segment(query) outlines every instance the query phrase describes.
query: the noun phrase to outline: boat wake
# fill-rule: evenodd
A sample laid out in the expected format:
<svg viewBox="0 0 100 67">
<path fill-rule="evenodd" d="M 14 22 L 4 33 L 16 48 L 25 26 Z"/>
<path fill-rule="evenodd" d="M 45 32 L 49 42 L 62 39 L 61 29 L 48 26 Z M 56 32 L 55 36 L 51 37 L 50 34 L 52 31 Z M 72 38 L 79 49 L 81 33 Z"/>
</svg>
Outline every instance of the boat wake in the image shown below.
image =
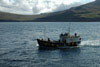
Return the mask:
<svg viewBox="0 0 100 67">
<path fill-rule="evenodd" d="M 82 41 L 80 45 L 83 46 L 100 46 L 100 40 L 89 40 L 85 41 Z"/>
<path fill-rule="evenodd" d="M 39 46 L 39 44 L 36 44 L 36 46 Z"/>
</svg>

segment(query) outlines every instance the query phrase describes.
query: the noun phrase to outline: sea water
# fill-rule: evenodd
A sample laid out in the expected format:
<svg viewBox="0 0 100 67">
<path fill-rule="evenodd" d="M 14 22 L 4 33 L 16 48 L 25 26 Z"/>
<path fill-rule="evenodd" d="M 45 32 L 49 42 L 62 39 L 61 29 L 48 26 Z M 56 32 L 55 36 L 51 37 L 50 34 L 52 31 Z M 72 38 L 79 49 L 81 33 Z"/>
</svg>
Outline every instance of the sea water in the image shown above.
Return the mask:
<svg viewBox="0 0 100 67">
<path fill-rule="evenodd" d="M 98 22 L 72 22 L 70 26 L 71 27 L 70 32 L 72 34 L 77 33 L 82 37 L 82 41 L 80 45 L 76 48 L 59 49 L 47 50 L 39 49 L 37 41 L 34 39 L 41 38 L 50 38 L 51 40 L 55 40 L 59 39 L 59 35 L 62 33 L 68 32 L 69 24 L 68 22 L 32 22 L 1 22 L 0 25 L 0 67 L 100 67 L 100 23 Z M 44 37 L 44 33 L 45 31 L 45 35 Z"/>
</svg>

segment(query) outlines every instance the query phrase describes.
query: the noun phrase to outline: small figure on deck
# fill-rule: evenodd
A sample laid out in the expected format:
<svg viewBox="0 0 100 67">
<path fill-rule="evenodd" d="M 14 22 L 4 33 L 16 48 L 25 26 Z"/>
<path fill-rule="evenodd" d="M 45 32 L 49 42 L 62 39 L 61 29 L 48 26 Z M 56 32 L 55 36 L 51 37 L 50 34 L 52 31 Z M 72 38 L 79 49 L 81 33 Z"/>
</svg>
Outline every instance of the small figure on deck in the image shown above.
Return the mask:
<svg viewBox="0 0 100 67">
<path fill-rule="evenodd" d="M 62 33 L 60 36 L 64 36 Z"/>
<path fill-rule="evenodd" d="M 75 36 L 77 36 L 77 33 L 75 33 Z"/>
<path fill-rule="evenodd" d="M 65 36 L 68 36 L 70 34 L 66 33 L 65 32 Z"/>
<path fill-rule="evenodd" d="M 42 39 L 43 41 L 43 38 Z"/>
<path fill-rule="evenodd" d="M 50 41 L 50 38 L 48 38 L 48 41 Z"/>
<path fill-rule="evenodd" d="M 59 41 L 60 43 L 60 38 Z"/>
</svg>

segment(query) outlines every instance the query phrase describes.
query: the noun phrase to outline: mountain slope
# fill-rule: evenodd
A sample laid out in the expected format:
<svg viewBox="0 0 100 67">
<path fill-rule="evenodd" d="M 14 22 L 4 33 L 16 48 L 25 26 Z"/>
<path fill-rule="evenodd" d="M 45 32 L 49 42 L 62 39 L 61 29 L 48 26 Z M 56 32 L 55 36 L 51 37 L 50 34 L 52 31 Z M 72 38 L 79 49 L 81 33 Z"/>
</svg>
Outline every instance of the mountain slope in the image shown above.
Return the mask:
<svg viewBox="0 0 100 67">
<path fill-rule="evenodd" d="M 24 21 L 22 22 L 27 21 L 34 21 L 35 19 L 42 18 L 49 16 L 50 16 L 62 13 L 62 12 L 48 13 L 50 14 L 45 13 L 47 14 L 34 15 L 22 15 L 9 13 L 4 12 L 0 12 L 0 22 L 10 22 L 8 21 L 12 22 L 16 21 L 14 22 L 18 21 L 20 22 Z"/>
<path fill-rule="evenodd" d="M 12 14 L 8 13 L 0 12 L 0 20 L 1 22 L 6 21 L 28 21 L 41 22 L 39 21 L 44 22 L 69 22 L 67 21 L 76 22 L 83 22 L 81 21 L 85 22 L 89 22 L 94 21 L 92 22 L 100 21 L 100 0 L 96 0 L 95 2 L 87 3 L 89 4 L 82 5 L 78 7 L 71 8 L 71 9 L 59 12 L 45 14 L 35 15 L 22 15 Z"/>
<path fill-rule="evenodd" d="M 56 15 L 43 18 L 38 19 L 35 21 L 49 21 L 47 20 L 52 21 L 56 22 L 57 20 L 57 22 L 59 21 L 62 22 L 60 21 L 66 22 L 67 21 L 76 22 L 74 21 L 78 22 L 82 22 L 80 21 L 87 22 L 95 22 L 100 21 L 100 0 L 96 0 L 95 2 L 87 3 L 89 4 L 82 5 L 78 7 L 70 8 L 72 9 L 67 10 L 61 14 Z"/>
</svg>

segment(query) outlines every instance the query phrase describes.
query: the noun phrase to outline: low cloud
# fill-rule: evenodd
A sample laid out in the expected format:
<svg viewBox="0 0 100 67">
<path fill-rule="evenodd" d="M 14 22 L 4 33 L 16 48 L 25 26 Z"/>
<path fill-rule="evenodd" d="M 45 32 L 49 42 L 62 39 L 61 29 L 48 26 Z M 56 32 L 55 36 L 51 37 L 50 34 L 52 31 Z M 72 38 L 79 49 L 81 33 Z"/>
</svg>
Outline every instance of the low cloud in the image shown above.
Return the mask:
<svg viewBox="0 0 100 67">
<path fill-rule="evenodd" d="M 23 14 L 35 14 L 46 13 L 60 11 L 71 8 L 72 7 L 78 6 L 89 2 L 93 1 L 95 0 L 87 0 L 89 1 L 85 0 L 0 0 L 0 11 L 8 12 L 12 13 Z"/>
</svg>

